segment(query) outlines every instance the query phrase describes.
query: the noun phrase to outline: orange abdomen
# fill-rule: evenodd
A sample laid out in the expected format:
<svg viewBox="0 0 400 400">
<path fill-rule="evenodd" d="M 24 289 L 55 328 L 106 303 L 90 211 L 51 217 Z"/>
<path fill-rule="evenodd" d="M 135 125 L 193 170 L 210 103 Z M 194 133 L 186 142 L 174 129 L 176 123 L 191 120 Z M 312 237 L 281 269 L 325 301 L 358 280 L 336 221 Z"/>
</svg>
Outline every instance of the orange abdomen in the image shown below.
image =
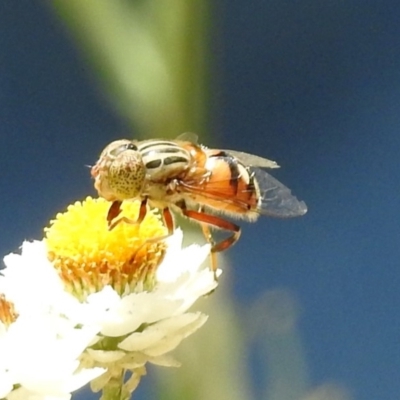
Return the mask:
<svg viewBox="0 0 400 400">
<path fill-rule="evenodd" d="M 207 206 L 214 208 L 222 212 L 226 212 L 230 214 L 238 214 L 242 217 L 253 219 L 259 215 L 254 212 L 257 208 L 259 197 L 259 193 L 258 186 L 250 170 L 246 167 L 236 158 L 221 150 L 209 150 L 205 150 L 207 157 L 205 168 L 211 173 L 209 179 L 203 184 L 204 194 L 200 202 Z"/>
</svg>

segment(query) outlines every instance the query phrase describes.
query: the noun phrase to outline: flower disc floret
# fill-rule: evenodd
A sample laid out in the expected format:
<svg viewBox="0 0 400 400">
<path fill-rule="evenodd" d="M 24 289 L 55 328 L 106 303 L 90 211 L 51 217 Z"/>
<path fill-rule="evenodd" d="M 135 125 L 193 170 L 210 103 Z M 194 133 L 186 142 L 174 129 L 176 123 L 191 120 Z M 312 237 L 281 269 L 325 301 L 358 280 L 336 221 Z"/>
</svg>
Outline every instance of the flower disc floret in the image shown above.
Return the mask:
<svg viewBox="0 0 400 400">
<path fill-rule="evenodd" d="M 6 297 L 2 294 L 0 294 L 0 322 L 1 322 L 6 326 L 8 326 L 17 319 L 18 314 L 16 313 L 14 305 L 12 302 L 7 301 Z"/>
<path fill-rule="evenodd" d="M 132 292 L 140 285 L 140 289 L 150 289 L 154 286 L 155 273 L 165 254 L 166 246 L 163 240 L 154 240 L 168 234 L 159 216 L 154 210 L 149 210 L 141 224 L 119 223 L 111 232 L 108 228 L 106 217 L 111 203 L 101 198 L 95 199 L 88 197 L 85 201 L 79 202 L 69 206 L 66 212 L 58 214 L 55 219 L 50 222 L 50 227 L 45 229 L 46 236 L 45 241 L 48 251 L 48 257 L 58 271 L 69 290 L 81 298 L 85 298 L 88 294 L 97 292 L 107 285 L 111 285 L 119 294 L 126 294 Z M 132 220 L 136 220 L 139 210 L 139 203 L 125 201 L 122 206 L 122 215 Z"/>
</svg>

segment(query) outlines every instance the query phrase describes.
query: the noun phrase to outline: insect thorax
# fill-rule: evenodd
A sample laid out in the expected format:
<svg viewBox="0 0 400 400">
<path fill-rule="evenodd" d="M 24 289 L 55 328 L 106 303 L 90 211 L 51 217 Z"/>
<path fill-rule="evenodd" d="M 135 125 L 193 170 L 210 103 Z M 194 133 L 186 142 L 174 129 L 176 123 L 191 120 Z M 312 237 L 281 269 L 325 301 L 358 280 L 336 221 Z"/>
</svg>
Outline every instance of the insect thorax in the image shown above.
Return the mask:
<svg viewBox="0 0 400 400">
<path fill-rule="evenodd" d="M 190 167 L 192 159 L 190 153 L 186 149 L 171 141 L 155 140 L 149 140 L 138 143 L 138 149 L 141 154 L 146 170 L 146 179 L 153 182 L 161 183 L 165 183 L 171 180 L 179 177 Z"/>
</svg>

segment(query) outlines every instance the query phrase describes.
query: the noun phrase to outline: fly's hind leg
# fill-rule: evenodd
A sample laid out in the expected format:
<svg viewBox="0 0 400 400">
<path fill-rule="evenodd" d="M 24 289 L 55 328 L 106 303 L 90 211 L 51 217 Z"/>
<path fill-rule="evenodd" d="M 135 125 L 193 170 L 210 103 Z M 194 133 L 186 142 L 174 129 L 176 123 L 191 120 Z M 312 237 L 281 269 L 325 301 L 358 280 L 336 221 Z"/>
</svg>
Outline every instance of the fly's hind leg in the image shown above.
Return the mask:
<svg viewBox="0 0 400 400">
<path fill-rule="evenodd" d="M 218 267 L 217 263 L 217 259 L 216 252 L 212 250 L 215 245 L 215 242 L 211 234 L 211 232 L 209 226 L 203 223 L 200 223 L 200 224 L 203 234 L 207 241 L 211 246 L 210 260 L 211 264 L 211 269 L 213 272 L 215 281 L 218 281 L 218 276 L 217 278 L 216 272 Z"/>
<path fill-rule="evenodd" d="M 241 231 L 239 226 L 231 222 L 217 216 L 208 214 L 199 209 L 201 211 L 189 210 L 185 208 L 181 210 L 185 216 L 200 223 L 204 235 L 206 239 L 211 245 L 211 268 L 214 273 L 214 276 L 217 281 L 216 273 L 217 267 L 216 255 L 215 253 L 223 251 L 227 249 L 237 242 L 240 236 Z M 209 226 L 211 226 L 232 232 L 232 234 L 227 238 L 219 242 L 215 243 L 210 231 Z"/>
</svg>

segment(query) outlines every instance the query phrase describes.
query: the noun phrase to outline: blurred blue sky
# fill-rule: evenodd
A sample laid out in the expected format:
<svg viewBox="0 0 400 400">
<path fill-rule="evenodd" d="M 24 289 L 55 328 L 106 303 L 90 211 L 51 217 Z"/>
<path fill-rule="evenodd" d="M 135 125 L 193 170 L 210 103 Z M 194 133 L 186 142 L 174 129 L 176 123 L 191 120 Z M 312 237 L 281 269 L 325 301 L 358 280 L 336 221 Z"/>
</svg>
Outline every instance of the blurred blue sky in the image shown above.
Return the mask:
<svg viewBox="0 0 400 400">
<path fill-rule="evenodd" d="M 305 217 L 288 221 L 262 219 L 256 224 L 243 224 L 242 240 L 230 251 L 235 294 L 242 303 L 250 304 L 267 289 L 281 287 L 291 289 L 301 304 L 300 330 L 313 384 L 331 380 L 344 383 L 358 400 L 393 399 L 400 397 L 400 311 L 400 271 L 400 168 L 400 3 L 393 1 L 301 1 L 223 0 L 216 8 L 217 37 L 214 43 L 218 80 L 212 100 L 220 106 L 213 112 L 213 145 L 255 153 L 275 160 L 283 167 L 274 174 L 308 204 L 309 212 Z M 0 4 L 0 185 L 1 196 L 0 223 L 1 228 L 0 255 L 15 251 L 24 239 L 41 238 L 45 222 L 72 201 L 94 193 L 86 164 L 93 163 L 104 144 L 118 137 L 131 135 L 127 126 L 114 113 L 65 31 L 41 1 L 3 0 Z"/>
</svg>

